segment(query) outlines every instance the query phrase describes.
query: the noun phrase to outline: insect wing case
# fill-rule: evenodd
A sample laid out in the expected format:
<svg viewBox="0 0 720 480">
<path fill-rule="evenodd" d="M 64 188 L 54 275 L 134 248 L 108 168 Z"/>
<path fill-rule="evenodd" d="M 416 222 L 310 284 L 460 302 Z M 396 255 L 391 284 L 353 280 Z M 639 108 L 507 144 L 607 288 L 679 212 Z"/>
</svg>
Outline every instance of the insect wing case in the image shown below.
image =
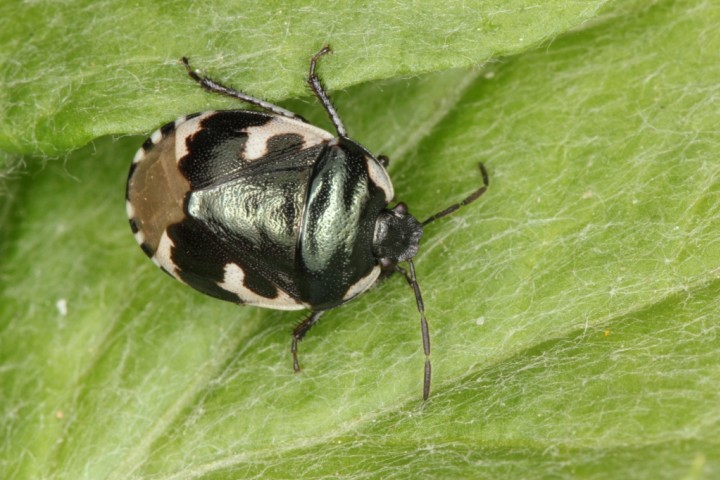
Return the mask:
<svg viewBox="0 0 720 480">
<path fill-rule="evenodd" d="M 278 309 L 299 309 L 308 307 L 299 290 L 295 254 L 305 199 L 312 167 L 332 137 L 328 132 L 296 120 L 258 112 L 239 110 L 206 113 L 183 122 L 175 122 L 176 130 L 162 129 L 163 138 L 151 146 L 146 145 L 144 158 L 134 167 L 128 186 L 128 202 L 134 206 L 137 228 L 142 232 L 147 225 L 167 225 L 153 248 L 145 250 L 162 269 L 199 291 L 224 300 Z M 171 198 L 166 207 L 159 209 L 143 203 L 160 195 L 147 193 L 159 190 Z M 183 179 L 187 186 L 183 189 L 167 189 L 167 177 Z"/>
</svg>

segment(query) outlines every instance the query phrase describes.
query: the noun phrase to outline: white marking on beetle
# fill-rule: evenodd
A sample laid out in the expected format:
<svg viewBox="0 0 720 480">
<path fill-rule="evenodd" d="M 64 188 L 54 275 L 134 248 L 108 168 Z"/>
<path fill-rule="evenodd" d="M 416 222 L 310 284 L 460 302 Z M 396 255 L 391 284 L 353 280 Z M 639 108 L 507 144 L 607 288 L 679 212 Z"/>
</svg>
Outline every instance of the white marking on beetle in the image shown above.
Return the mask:
<svg viewBox="0 0 720 480">
<path fill-rule="evenodd" d="M 134 206 L 132 204 L 129 200 L 126 200 L 126 212 L 129 219 L 133 219 L 135 216 Z"/>
<path fill-rule="evenodd" d="M 362 293 L 371 287 L 375 282 L 379 276 L 381 272 L 381 268 L 379 265 L 375 265 L 369 274 L 359 280 L 354 284 L 349 287 L 347 291 L 343 297 L 343 301 L 347 301 L 356 296 Z"/>
<path fill-rule="evenodd" d="M 245 274 L 241 267 L 234 263 L 229 263 L 225 265 L 223 282 L 218 282 L 218 286 L 229 292 L 236 294 L 245 304 L 271 308 L 282 310 L 298 310 L 307 308 L 309 307 L 294 299 L 282 290 L 278 289 L 278 295 L 273 298 L 266 298 L 247 288 L 244 282 Z"/>
<path fill-rule="evenodd" d="M 259 159 L 267 154 L 267 144 L 269 139 L 276 136 L 295 134 L 300 136 L 303 140 L 303 144 L 301 148 L 305 149 L 323 142 L 333 140 L 333 135 L 324 130 L 297 120 L 279 117 L 274 117 L 267 123 L 263 125 L 244 129 L 248 136 L 243 154 L 244 158 L 250 161 Z"/>
<path fill-rule="evenodd" d="M 153 133 L 150 138 L 152 143 L 156 145 L 162 140 L 163 136 L 162 131 L 159 129 L 154 132 Z"/>
<path fill-rule="evenodd" d="M 138 230 L 139 231 L 135 233 L 134 236 L 138 244 L 138 245 L 142 245 L 145 241 L 145 239 L 144 235 L 142 231 Z"/>
<path fill-rule="evenodd" d="M 143 160 L 145 156 L 145 152 L 144 148 L 141 147 L 136 153 L 133 159 L 133 164 L 136 164 Z"/>
<path fill-rule="evenodd" d="M 188 154 L 189 152 L 187 148 L 187 138 L 197 133 L 200 129 L 200 122 L 206 118 L 216 113 L 215 111 L 209 111 L 201 114 L 188 120 L 186 116 L 178 118 L 175 122 L 175 161 L 177 162 Z"/>
<path fill-rule="evenodd" d="M 388 203 L 394 198 L 394 189 L 386 170 L 378 161 L 373 158 L 366 156 L 365 159 L 369 178 L 376 186 L 385 192 L 386 200 Z"/>
<path fill-rule="evenodd" d="M 158 267 L 162 267 L 175 277 L 180 280 L 179 276 L 177 274 L 177 269 L 175 264 L 172 260 L 172 256 L 171 255 L 174 244 L 172 240 L 168 237 L 167 231 L 164 231 L 161 237 L 156 251 L 151 259 Z"/>
</svg>

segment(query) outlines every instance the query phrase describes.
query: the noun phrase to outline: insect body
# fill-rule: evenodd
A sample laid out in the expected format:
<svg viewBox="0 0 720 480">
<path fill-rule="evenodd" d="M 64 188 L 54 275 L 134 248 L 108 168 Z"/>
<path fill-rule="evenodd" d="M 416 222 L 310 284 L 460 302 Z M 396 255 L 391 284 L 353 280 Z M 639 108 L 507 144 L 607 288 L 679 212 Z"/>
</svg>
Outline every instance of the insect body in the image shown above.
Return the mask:
<svg viewBox="0 0 720 480">
<path fill-rule="evenodd" d="M 488 176 L 481 164 L 484 185 L 465 200 L 419 223 L 401 202 L 389 207 L 394 197 L 393 186 L 385 169 L 385 157 L 376 157 L 350 138 L 315 73 L 318 59 L 331 50 L 326 46 L 312 57 L 308 83 L 325 108 L 337 131 L 337 136 L 311 125 L 294 113 L 222 85 L 195 72 L 183 57 L 189 76 L 207 90 L 236 98 L 264 111 L 238 110 L 205 112 L 182 117 L 153 133 L 134 157 L 128 180 L 126 205 L 131 227 L 143 251 L 169 275 L 208 295 L 234 303 L 286 310 L 309 309 L 312 313 L 293 330 L 292 350 L 294 370 L 299 370 L 297 344 L 325 311 L 349 301 L 373 286 L 382 273 L 401 272 L 414 290 L 421 319 L 424 350 L 426 355 L 423 398 L 428 398 L 430 387 L 430 348 L 428 328 L 412 259 L 417 252 L 424 225 L 478 198 L 487 189 Z M 408 261 L 409 271 L 397 265 Z"/>
</svg>

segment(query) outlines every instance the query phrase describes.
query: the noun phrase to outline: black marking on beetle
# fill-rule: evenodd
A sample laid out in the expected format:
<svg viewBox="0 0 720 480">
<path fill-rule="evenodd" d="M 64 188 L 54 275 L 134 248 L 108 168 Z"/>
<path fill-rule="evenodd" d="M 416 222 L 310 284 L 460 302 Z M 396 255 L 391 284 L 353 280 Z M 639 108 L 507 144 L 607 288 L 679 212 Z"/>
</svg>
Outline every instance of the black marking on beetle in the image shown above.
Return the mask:
<svg viewBox="0 0 720 480">
<path fill-rule="evenodd" d="M 149 138 L 143 143 L 142 148 L 146 153 L 152 149 L 155 144 L 154 143 L 152 140 L 152 138 Z"/>
<path fill-rule="evenodd" d="M 188 154 L 180 160 L 179 165 L 181 170 L 190 183 L 193 190 L 205 188 L 218 183 L 218 179 L 226 179 L 230 176 L 237 173 L 249 163 L 238 153 L 243 151 L 249 134 L 243 130 L 248 127 L 265 125 L 273 118 L 263 113 L 244 111 L 227 111 L 213 113 L 201 121 L 198 130 L 185 139 Z"/>
<path fill-rule="evenodd" d="M 130 226 L 133 234 L 134 234 L 138 233 L 139 229 L 136 221 L 135 218 L 130 218 L 129 221 Z"/>
<path fill-rule="evenodd" d="M 202 225 L 188 217 L 187 221 L 167 227 L 167 233 L 173 244 L 171 251 L 171 259 L 176 267 L 176 276 L 192 287 L 208 295 L 227 301 L 238 303 L 243 303 L 237 295 L 222 288 L 217 284 L 222 282 L 224 278 L 224 267 L 230 260 L 225 250 L 217 245 L 211 233 L 206 230 Z"/>
<path fill-rule="evenodd" d="M 175 130 L 176 124 L 175 120 L 172 122 L 168 123 L 161 127 L 160 131 L 161 131 L 162 136 L 161 140 L 165 138 L 171 133 Z"/>
<path fill-rule="evenodd" d="M 304 141 L 303 137 L 301 135 L 294 133 L 289 134 L 283 134 L 274 136 L 269 138 L 266 143 L 266 155 L 263 156 L 263 160 L 271 160 L 277 158 L 284 158 L 288 156 L 293 156 L 301 151 Z"/>
<path fill-rule="evenodd" d="M 267 298 L 276 298 L 279 294 L 276 284 L 282 284 L 280 278 L 271 279 L 266 278 L 268 263 L 272 259 L 258 258 L 257 249 L 245 239 L 230 231 L 224 231 L 225 238 L 230 238 L 230 242 L 217 243 L 219 229 L 214 231 L 205 224 L 192 218 L 188 218 L 181 223 L 170 226 L 166 231 L 173 243 L 171 258 L 177 269 L 178 276 L 186 283 L 196 289 L 211 296 L 236 303 L 244 303 L 236 294 L 218 286 L 224 282 L 226 265 L 233 263 L 243 270 L 245 277 L 243 282 L 245 287 L 260 296 Z M 284 290 L 292 295 L 294 289 L 286 284 Z"/>
<path fill-rule="evenodd" d="M 153 257 L 155 253 L 149 244 L 148 244 L 144 242 L 140 244 L 140 247 L 145 254 L 150 258 L 152 258 Z"/>
</svg>

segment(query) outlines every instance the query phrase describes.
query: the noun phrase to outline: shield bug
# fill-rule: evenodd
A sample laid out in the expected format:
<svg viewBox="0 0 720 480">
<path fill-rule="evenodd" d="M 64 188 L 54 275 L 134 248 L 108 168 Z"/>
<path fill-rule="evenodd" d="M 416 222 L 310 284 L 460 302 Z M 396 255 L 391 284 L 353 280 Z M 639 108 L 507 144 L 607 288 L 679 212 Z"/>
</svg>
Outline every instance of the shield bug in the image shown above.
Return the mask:
<svg viewBox="0 0 720 480">
<path fill-rule="evenodd" d="M 331 50 L 326 45 L 311 58 L 307 83 L 324 108 L 337 131 L 335 135 L 310 124 L 295 113 L 223 85 L 194 71 L 186 58 L 181 59 L 190 77 L 206 90 L 240 100 L 261 110 L 208 111 L 182 117 L 152 133 L 134 157 L 127 182 L 126 207 L 134 237 L 148 257 L 169 275 L 203 293 L 233 303 L 285 310 L 310 309 L 310 315 L 293 329 L 291 349 L 294 369 L 299 371 L 298 343 L 327 310 L 350 301 L 373 286 L 383 274 L 401 273 L 413 289 L 420 317 L 425 361 L 423 398 L 428 399 L 431 377 L 429 329 L 412 258 L 416 255 L 424 226 L 479 198 L 490 184 L 485 168 L 480 164 L 483 185 L 466 198 L 419 223 L 402 202 L 390 207 L 395 195 L 386 168 L 388 158 L 374 155 L 349 137 L 316 72 L 317 61 Z M 409 269 L 399 266 L 406 261 Z"/>
</svg>

